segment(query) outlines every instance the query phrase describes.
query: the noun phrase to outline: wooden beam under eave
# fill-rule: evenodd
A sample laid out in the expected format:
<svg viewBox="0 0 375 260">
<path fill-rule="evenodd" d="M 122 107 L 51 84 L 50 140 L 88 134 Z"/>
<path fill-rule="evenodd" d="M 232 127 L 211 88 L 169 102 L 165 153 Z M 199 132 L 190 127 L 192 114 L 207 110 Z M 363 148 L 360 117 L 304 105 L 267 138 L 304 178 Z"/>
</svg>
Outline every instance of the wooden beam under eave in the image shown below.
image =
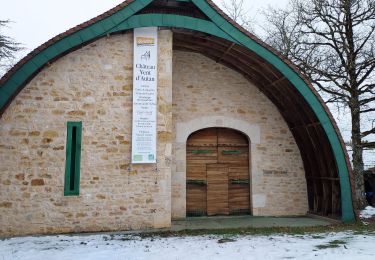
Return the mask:
<svg viewBox="0 0 375 260">
<path fill-rule="evenodd" d="M 232 43 L 222 55 L 216 62 L 219 63 L 231 49 L 234 47 L 235 43 Z"/>
</svg>

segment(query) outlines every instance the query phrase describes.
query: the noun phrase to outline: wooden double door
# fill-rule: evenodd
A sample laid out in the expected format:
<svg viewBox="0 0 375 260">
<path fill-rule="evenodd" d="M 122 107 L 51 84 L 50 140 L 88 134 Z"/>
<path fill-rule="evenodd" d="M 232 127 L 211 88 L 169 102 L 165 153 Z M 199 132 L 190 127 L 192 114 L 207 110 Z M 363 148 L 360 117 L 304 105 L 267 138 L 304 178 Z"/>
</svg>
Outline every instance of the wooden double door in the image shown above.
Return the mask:
<svg viewBox="0 0 375 260">
<path fill-rule="evenodd" d="M 231 215 L 250 214 L 250 185 L 249 162 L 249 143 L 247 137 L 237 131 L 225 128 L 209 128 L 195 132 L 188 138 L 187 145 L 187 191 L 186 200 L 187 216 L 196 216 Z"/>
</svg>

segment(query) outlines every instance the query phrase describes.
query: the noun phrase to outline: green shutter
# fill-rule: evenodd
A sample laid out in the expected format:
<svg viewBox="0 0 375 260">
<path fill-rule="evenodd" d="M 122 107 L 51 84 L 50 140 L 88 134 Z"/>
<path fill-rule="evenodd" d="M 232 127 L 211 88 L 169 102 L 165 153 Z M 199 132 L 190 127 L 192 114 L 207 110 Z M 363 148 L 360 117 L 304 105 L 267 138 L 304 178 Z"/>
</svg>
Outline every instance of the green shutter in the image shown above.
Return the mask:
<svg viewBox="0 0 375 260">
<path fill-rule="evenodd" d="M 67 122 L 67 133 L 66 156 L 65 173 L 64 192 L 64 196 L 72 196 L 79 195 L 80 175 L 80 160 L 81 150 L 82 128 L 82 122 Z"/>
</svg>

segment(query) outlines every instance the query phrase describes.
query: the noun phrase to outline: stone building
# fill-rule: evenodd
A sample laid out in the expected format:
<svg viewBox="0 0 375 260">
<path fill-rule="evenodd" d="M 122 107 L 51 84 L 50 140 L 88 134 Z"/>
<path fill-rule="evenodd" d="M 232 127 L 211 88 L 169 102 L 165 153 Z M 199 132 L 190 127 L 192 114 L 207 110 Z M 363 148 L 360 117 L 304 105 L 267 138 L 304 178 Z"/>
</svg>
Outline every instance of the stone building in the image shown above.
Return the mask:
<svg viewBox="0 0 375 260">
<path fill-rule="evenodd" d="M 329 111 L 311 85 L 290 62 L 226 16 L 210 0 L 134 0 L 127 1 L 97 17 L 55 37 L 33 51 L 10 70 L 0 81 L 0 236 L 95 231 L 109 231 L 169 227 L 172 220 L 188 216 L 248 214 L 255 216 L 297 216 L 309 213 L 349 221 L 353 220 L 351 169 L 340 134 Z M 133 86 L 134 28 L 157 27 L 157 86 L 156 163 L 132 163 Z"/>
</svg>

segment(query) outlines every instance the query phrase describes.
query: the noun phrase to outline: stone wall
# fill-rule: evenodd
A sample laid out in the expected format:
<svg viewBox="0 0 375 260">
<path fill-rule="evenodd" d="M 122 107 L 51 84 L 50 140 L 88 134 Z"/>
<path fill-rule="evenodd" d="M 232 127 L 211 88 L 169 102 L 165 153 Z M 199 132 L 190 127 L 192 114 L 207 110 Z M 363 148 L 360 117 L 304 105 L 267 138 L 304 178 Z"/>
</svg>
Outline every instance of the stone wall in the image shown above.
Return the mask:
<svg viewBox="0 0 375 260">
<path fill-rule="evenodd" d="M 252 211 L 254 215 L 296 215 L 305 214 L 307 210 L 306 182 L 300 153 L 293 137 L 276 107 L 254 86 L 234 71 L 198 54 L 174 51 L 172 65 L 172 32 L 164 29 L 159 34 L 158 115 L 158 165 L 130 165 L 132 104 L 133 34 L 129 33 L 103 38 L 65 56 L 43 69 L 20 93 L 5 112 L 0 120 L 0 236 L 35 234 L 159 228 L 170 226 L 171 218 L 185 217 L 186 187 L 186 139 L 193 131 L 208 127 L 230 127 L 241 131 L 247 135 L 251 142 L 251 187 Z M 64 184 L 66 144 L 66 126 L 68 121 L 82 121 L 83 126 L 82 139 L 80 196 L 64 197 Z M 172 100 L 172 74 L 173 78 L 173 105 Z"/>
<path fill-rule="evenodd" d="M 277 109 L 257 88 L 238 73 L 199 54 L 178 51 L 174 51 L 173 60 L 173 98 L 174 156 L 175 164 L 172 170 L 172 217 L 176 219 L 185 217 L 186 207 L 186 140 L 191 133 L 197 130 L 208 127 L 227 127 L 236 129 L 241 131 L 249 137 L 251 144 L 251 161 L 250 165 L 252 213 L 257 216 L 280 215 L 305 215 L 308 209 L 306 183 L 302 161 L 298 147 L 286 123 Z"/>
<path fill-rule="evenodd" d="M 20 93 L 5 112 L 0 120 L 0 236 L 88 231 L 140 229 L 166 227 L 170 225 L 171 207 L 171 177 L 170 158 L 172 146 L 172 33 L 167 30 L 159 31 L 159 47 L 158 102 L 159 106 L 158 121 L 158 165 L 130 165 L 132 102 L 133 37 L 132 33 L 103 38 L 63 57 L 41 71 Z M 83 121 L 82 141 L 80 196 L 64 197 L 63 193 L 65 169 L 66 125 L 68 121 Z"/>
</svg>

